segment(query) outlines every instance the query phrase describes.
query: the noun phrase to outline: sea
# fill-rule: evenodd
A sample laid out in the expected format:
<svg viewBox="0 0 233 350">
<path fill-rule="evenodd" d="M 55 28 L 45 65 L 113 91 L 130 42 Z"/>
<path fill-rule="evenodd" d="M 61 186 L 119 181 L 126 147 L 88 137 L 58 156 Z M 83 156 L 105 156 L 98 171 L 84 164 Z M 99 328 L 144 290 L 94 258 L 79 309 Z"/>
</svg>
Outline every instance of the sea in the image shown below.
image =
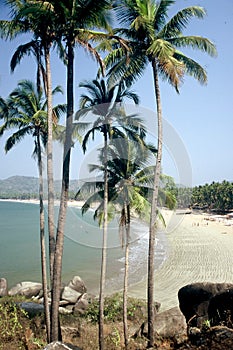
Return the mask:
<svg viewBox="0 0 233 350">
<path fill-rule="evenodd" d="M 40 248 L 39 215 L 39 205 L 37 204 L 8 201 L 3 201 L 0 201 L 0 278 L 7 278 L 9 288 L 22 281 L 41 281 Z M 69 206 L 67 212 L 65 232 L 62 275 L 62 282 L 66 285 L 73 276 L 78 275 L 83 279 L 89 293 L 97 294 L 99 289 L 100 270 L 101 262 L 102 229 L 93 218 L 93 212 L 90 211 L 83 215 L 80 208 Z M 132 285 L 139 282 L 146 277 L 147 269 L 148 239 L 148 225 L 138 220 L 133 219 L 131 225 L 129 263 L 129 284 Z M 108 232 L 107 266 L 106 277 L 106 293 L 111 293 L 123 289 L 124 263 L 124 252 L 118 230 L 119 222 L 115 219 L 109 223 Z M 157 236 L 155 259 L 156 268 L 159 268 L 166 258 L 166 250 L 167 242 L 165 233 L 161 231 Z M 57 220 L 58 206 L 55 209 L 55 224 Z M 45 214 L 47 214 L 47 210 L 45 206 Z"/>
</svg>

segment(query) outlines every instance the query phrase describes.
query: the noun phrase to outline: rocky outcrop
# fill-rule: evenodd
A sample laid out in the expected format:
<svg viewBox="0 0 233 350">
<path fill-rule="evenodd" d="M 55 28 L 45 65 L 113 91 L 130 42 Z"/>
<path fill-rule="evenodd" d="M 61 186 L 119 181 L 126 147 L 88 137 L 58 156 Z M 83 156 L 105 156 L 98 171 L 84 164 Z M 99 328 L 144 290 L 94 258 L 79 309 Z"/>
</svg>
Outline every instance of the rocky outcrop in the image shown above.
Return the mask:
<svg viewBox="0 0 233 350">
<path fill-rule="evenodd" d="M 86 292 L 87 290 L 85 284 L 82 279 L 78 276 L 74 276 L 72 280 L 70 280 L 68 284 L 63 287 L 61 291 L 61 299 L 59 305 L 59 309 L 60 313 L 65 314 L 69 314 L 75 312 L 83 313 L 87 308 L 89 304 L 90 298 Z M 42 283 L 32 282 L 22 282 L 17 284 L 8 291 L 7 290 L 7 282 L 3 277 L 0 281 L 0 296 L 7 295 L 13 296 L 18 295 L 24 296 L 38 302 L 36 303 L 26 303 L 25 306 L 26 309 L 28 304 L 30 311 L 37 313 L 37 311 L 40 313 L 44 306 L 39 307 L 35 306 L 39 304 L 43 305 L 44 301 L 42 287 Z M 51 302 L 51 298 L 49 296 L 49 302 Z"/>
<path fill-rule="evenodd" d="M 231 288 L 233 288 L 233 284 L 223 283 L 212 283 L 204 282 L 202 283 L 196 283 L 187 285 L 181 288 L 178 292 L 178 296 L 180 309 L 183 314 L 184 315 L 189 326 L 200 327 L 203 322 L 209 319 L 208 311 L 210 300 L 214 296 Z"/>
<path fill-rule="evenodd" d="M 2 297 L 8 295 L 8 289 L 7 280 L 4 278 L 0 278 L 0 297 Z"/>
<path fill-rule="evenodd" d="M 23 282 L 19 283 L 10 289 L 8 293 L 10 297 L 11 296 L 19 295 L 24 296 L 30 298 L 39 294 L 42 288 L 42 284 L 41 283 L 33 282 Z"/>
</svg>

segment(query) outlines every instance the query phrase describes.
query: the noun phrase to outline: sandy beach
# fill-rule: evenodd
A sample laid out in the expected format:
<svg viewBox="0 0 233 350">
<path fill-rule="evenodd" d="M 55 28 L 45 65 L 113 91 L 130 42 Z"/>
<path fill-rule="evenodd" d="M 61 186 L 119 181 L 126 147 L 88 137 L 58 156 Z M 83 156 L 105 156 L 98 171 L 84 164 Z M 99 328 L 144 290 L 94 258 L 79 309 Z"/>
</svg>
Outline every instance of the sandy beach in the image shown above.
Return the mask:
<svg viewBox="0 0 233 350">
<path fill-rule="evenodd" d="M 165 310 L 178 305 L 177 293 L 179 288 L 187 284 L 200 281 L 219 282 L 229 282 L 233 283 L 233 255 L 232 251 L 233 245 L 233 222 L 220 217 L 210 216 L 207 214 L 189 214 L 187 215 L 174 215 L 172 220 L 170 220 L 167 230 L 168 247 L 167 258 L 155 275 L 155 300 L 161 303 L 161 310 Z M 145 280 L 129 288 L 130 296 L 146 298 L 146 280 Z"/>
</svg>

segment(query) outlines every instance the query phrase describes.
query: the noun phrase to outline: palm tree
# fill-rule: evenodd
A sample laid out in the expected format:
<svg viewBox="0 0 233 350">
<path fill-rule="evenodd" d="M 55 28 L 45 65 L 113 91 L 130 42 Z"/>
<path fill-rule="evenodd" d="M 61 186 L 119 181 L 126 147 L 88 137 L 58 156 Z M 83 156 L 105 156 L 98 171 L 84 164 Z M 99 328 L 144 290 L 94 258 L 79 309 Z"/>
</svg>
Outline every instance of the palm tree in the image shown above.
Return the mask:
<svg viewBox="0 0 233 350">
<path fill-rule="evenodd" d="M 51 312 L 52 317 L 51 340 L 53 341 L 59 339 L 59 313 L 58 313 L 60 297 L 61 278 L 65 220 L 69 189 L 69 183 L 70 161 L 72 141 L 74 95 L 73 79 L 74 81 L 74 50 L 77 45 L 83 47 L 101 62 L 100 57 L 90 44 L 90 40 L 94 40 L 98 35 L 97 29 L 100 28 L 108 29 L 108 24 L 107 11 L 110 6 L 110 1 L 106 0 L 86 0 L 81 2 L 75 1 L 68 1 L 64 0 L 60 1 L 51 0 L 43 3 L 45 4 L 56 20 L 56 35 L 63 40 L 66 49 L 67 67 L 67 104 L 66 133 L 64 147 L 61 196 L 57 227 L 55 253 L 53 271 L 52 307 Z"/>
<path fill-rule="evenodd" d="M 145 194 L 147 193 L 152 179 L 153 167 L 144 167 L 148 162 L 151 151 L 155 152 L 155 150 L 150 147 L 142 147 L 140 143 L 130 141 L 126 139 L 118 138 L 113 141 L 109 147 L 110 159 L 108 162 L 109 182 L 109 186 L 115 190 L 115 196 L 111 198 L 111 202 L 120 207 L 119 232 L 122 239 L 122 247 L 125 246 L 125 267 L 123 293 L 123 324 L 125 348 L 128 348 L 128 333 L 127 310 L 128 285 L 129 263 L 129 253 L 131 218 L 131 212 L 133 208 L 139 216 L 144 213 L 144 220 L 150 208 L 149 203 Z"/>
<path fill-rule="evenodd" d="M 43 179 L 42 148 L 46 146 L 47 140 L 47 113 L 46 109 L 47 103 L 43 98 L 42 90 L 37 91 L 33 83 L 27 80 L 25 80 L 18 83 L 18 87 L 9 95 L 9 97 L 5 103 L 1 99 L 0 116 L 5 119 L 5 121 L 0 130 L 0 135 L 2 135 L 6 130 L 14 128 L 18 129 L 7 139 L 5 147 L 6 153 L 8 151 L 28 135 L 33 136 L 35 143 L 33 154 L 37 159 L 39 175 L 39 190 L 40 212 L 40 233 L 41 255 L 42 281 L 43 287 L 45 314 L 47 338 L 49 342 L 50 336 L 50 322 L 48 298 L 47 273 L 46 260 L 45 235 L 44 218 L 43 189 Z M 59 105 L 53 109 L 54 115 L 58 116 L 65 111 L 65 106 Z M 54 93 L 62 92 L 61 88 L 57 87 L 53 92 Z"/>
<path fill-rule="evenodd" d="M 34 37 L 31 41 L 18 47 L 11 60 L 11 70 L 13 71 L 17 65 L 25 55 L 33 54 L 36 58 L 37 64 L 37 88 L 39 92 L 41 84 L 41 74 L 43 78 L 44 89 L 47 96 L 47 107 L 48 121 L 47 126 L 48 130 L 47 147 L 47 171 L 48 191 L 49 195 L 48 200 L 48 217 L 49 239 L 50 280 L 52 281 L 52 277 L 54 254 L 55 245 L 54 228 L 54 201 L 53 178 L 53 149 L 52 144 L 53 122 L 52 99 L 52 87 L 50 61 L 50 49 L 55 39 L 59 46 L 59 40 L 54 35 L 56 26 L 55 25 L 47 4 L 42 1 L 31 1 L 25 0 L 15 1 L 7 0 L 6 3 L 11 7 L 12 20 L 8 21 L 2 21 L 1 26 L 5 37 L 12 39 L 18 35 L 25 32 L 32 32 Z M 44 70 L 43 57 L 45 60 L 45 68 Z"/>
<path fill-rule="evenodd" d="M 107 163 L 108 179 L 108 196 L 109 200 L 108 211 L 108 220 L 114 219 L 116 213 L 119 217 L 119 231 L 121 239 L 122 247 L 125 247 L 125 266 L 123 296 L 123 322 L 125 346 L 127 349 L 128 343 L 127 306 L 128 282 L 129 256 L 130 233 L 131 215 L 132 209 L 138 217 L 144 221 L 149 221 L 150 199 L 153 185 L 154 169 L 150 164 L 156 151 L 152 145 L 142 145 L 137 142 L 131 141 L 126 138 L 119 137 L 112 139 L 108 147 L 108 159 Z M 94 218 L 101 224 L 103 220 L 103 202 L 104 186 L 103 181 L 95 182 L 91 181 L 83 184 L 77 193 L 76 198 L 81 194 L 82 198 L 88 197 L 83 205 L 82 210 L 83 215 L 88 210 L 93 203 L 99 202 L 94 214 Z M 170 193 L 164 189 L 160 189 L 159 198 L 163 205 L 173 209 L 176 203 L 175 197 Z M 100 165 L 95 164 L 90 166 L 90 171 L 98 171 L 99 178 L 104 171 L 103 158 L 103 153 L 100 156 Z M 158 217 L 164 222 L 162 215 Z"/>
<path fill-rule="evenodd" d="M 216 55 L 216 50 L 214 44 L 207 39 L 200 36 L 187 36 L 183 35 L 182 31 L 193 17 L 204 18 L 206 12 L 202 7 L 194 6 L 182 9 L 169 20 L 168 11 L 171 6 L 175 3 L 175 0 L 161 0 L 157 2 L 153 0 L 143 0 L 139 1 L 135 0 L 116 1 L 116 11 L 118 19 L 124 28 L 116 31 L 125 37 L 129 49 L 127 55 L 125 55 L 125 50 L 118 48 L 112 51 L 107 57 L 105 61 L 106 65 L 112 67 L 109 71 L 112 82 L 121 77 L 131 83 L 140 77 L 148 64 L 151 66 L 152 70 L 157 110 L 158 138 L 157 149 L 158 151 L 156 161 L 153 196 L 151 209 L 150 230 L 149 250 L 148 259 L 148 327 L 149 341 L 148 346 L 153 346 L 154 340 L 154 310 L 153 306 L 154 302 L 154 259 L 156 211 L 158 199 L 159 180 L 161 171 L 162 149 L 162 110 L 159 83 L 159 77 L 169 82 L 178 92 L 180 83 L 185 74 L 192 76 L 203 84 L 207 82 L 207 75 L 205 70 L 195 61 L 180 51 L 179 47 L 188 47 L 200 50 L 207 53 L 212 56 Z"/>
<path fill-rule="evenodd" d="M 137 104 L 139 101 L 137 95 L 126 88 L 122 81 L 109 89 L 106 85 L 105 81 L 103 79 L 90 82 L 81 83 L 80 86 L 86 88 L 89 93 L 81 95 L 80 104 L 80 109 L 75 116 L 79 120 L 91 112 L 93 115 L 99 116 L 94 122 L 92 128 L 85 134 L 83 141 L 83 150 L 86 151 L 87 142 L 90 136 L 94 138 L 95 132 L 102 132 L 104 140 L 103 153 L 104 175 L 104 187 L 103 194 L 104 198 L 103 203 L 103 230 L 102 253 L 100 285 L 99 302 L 99 345 L 100 349 L 104 349 L 104 336 L 103 332 L 104 316 L 104 293 L 106 269 L 107 239 L 108 206 L 108 183 L 107 160 L 108 140 L 117 135 L 122 135 L 122 131 L 119 129 L 125 130 L 131 137 L 135 137 L 135 131 L 138 131 L 142 139 L 145 135 L 145 131 L 140 119 L 133 116 L 130 117 L 123 114 L 122 103 L 125 98 L 132 99 Z"/>
</svg>

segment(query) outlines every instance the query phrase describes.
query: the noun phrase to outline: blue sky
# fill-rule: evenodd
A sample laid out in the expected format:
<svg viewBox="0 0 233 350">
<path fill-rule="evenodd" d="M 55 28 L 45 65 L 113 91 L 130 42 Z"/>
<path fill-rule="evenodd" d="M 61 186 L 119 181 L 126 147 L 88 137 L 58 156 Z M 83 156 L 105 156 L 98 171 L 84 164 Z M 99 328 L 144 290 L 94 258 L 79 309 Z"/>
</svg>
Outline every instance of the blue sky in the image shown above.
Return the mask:
<svg viewBox="0 0 233 350">
<path fill-rule="evenodd" d="M 211 0 L 179 0 L 171 9 L 171 16 L 179 10 L 190 5 L 201 5 L 207 10 L 207 15 L 204 20 L 192 20 L 188 26 L 186 33 L 190 35 L 199 35 L 208 38 L 215 43 L 218 51 L 218 58 L 212 58 L 205 54 L 195 51 L 185 52 L 207 69 L 208 77 L 208 86 L 202 86 L 192 78 L 186 76 L 179 95 L 166 83 L 161 82 L 161 94 L 164 118 L 166 119 L 165 128 L 173 130 L 173 136 L 182 143 L 186 156 L 178 161 L 184 171 L 188 165 L 187 155 L 188 155 L 192 170 L 192 184 L 196 185 L 225 180 L 233 181 L 233 164 L 232 160 L 233 138 L 233 108 L 232 104 L 233 56 L 232 34 L 233 30 L 233 0 L 224 0 L 218 2 Z M 10 74 L 9 62 L 17 46 L 26 42 L 28 38 L 22 36 L 11 42 L 0 41 L 1 52 L 0 57 L 0 94 L 4 99 L 16 86 L 18 81 L 22 79 L 35 79 L 35 71 L 36 65 L 33 58 L 25 58 L 20 66 L 16 68 L 15 73 Z M 37 176 L 36 162 L 31 157 L 34 142 L 28 138 L 8 153 L 4 153 L 4 146 L 7 135 L 0 139 L 0 180 L 14 175 Z M 94 78 L 98 67 L 94 61 L 81 51 L 77 51 L 75 66 L 75 100 L 77 109 L 80 90 L 78 85 L 81 80 Z M 152 77 L 150 68 L 148 68 L 143 77 L 132 88 L 140 95 L 141 107 L 146 110 L 154 110 L 155 106 Z M 65 68 L 57 58 L 55 51 L 52 55 L 52 74 L 53 86 L 58 84 L 62 86 L 65 92 Z M 177 176 L 177 162 L 175 153 L 170 149 L 166 150 L 168 145 L 164 144 L 165 151 L 163 167 L 165 172 L 175 177 L 177 182 L 181 181 Z M 80 164 L 87 161 L 83 158 L 79 145 L 74 148 L 71 177 L 76 179 L 80 171 Z M 1 17 L 7 12 L 1 1 L 0 6 Z M 61 152 L 60 147 L 56 144 L 55 149 L 58 159 Z M 54 102 L 65 102 L 65 95 Z M 149 127 L 149 131 L 154 135 L 153 122 Z"/>
</svg>

